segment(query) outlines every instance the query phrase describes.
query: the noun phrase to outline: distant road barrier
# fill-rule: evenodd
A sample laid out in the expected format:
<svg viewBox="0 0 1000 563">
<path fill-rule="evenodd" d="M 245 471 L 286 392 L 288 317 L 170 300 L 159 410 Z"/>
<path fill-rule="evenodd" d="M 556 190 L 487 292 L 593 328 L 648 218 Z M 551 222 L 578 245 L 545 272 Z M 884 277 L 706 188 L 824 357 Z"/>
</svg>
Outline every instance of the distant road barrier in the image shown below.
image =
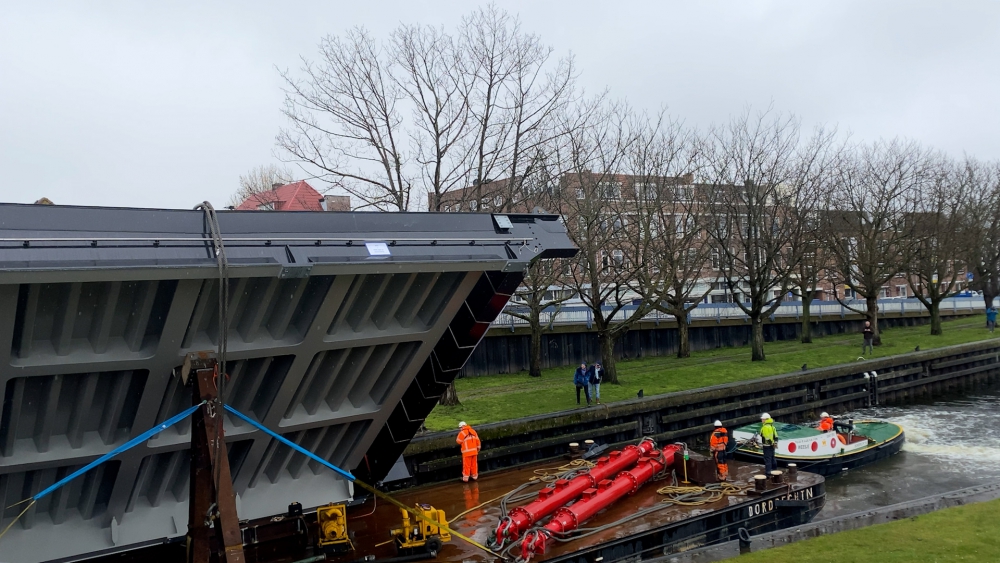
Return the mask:
<svg viewBox="0 0 1000 563">
<path fill-rule="evenodd" d="M 589 329 L 594 322 L 590 308 L 580 305 L 557 307 L 550 307 L 541 313 L 540 319 L 542 326 L 586 325 Z M 689 322 L 697 320 L 738 320 L 749 321 L 748 317 L 737 305 L 730 303 L 700 304 L 689 312 Z M 926 308 L 915 298 L 901 299 L 879 299 L 878 304 L 880 316 L 893 314 L 902 315 L 908 313 L 926 313 Z M 986 307 L 981 296 L 948 298 L 941 303 L 940 309 L 942 313 L 984 312 Z M 843 318 L 857 313 L 835 301 L 812 301 L 809 315 L 818 321 L 838 317 Z M 529 322 L 511 314 L 507 311 L 522 309 L 527 313 L 526 309 L 516 304 L 510 304 L 491 325 L 496 328 L 528 327 Z M 776 318 L 802 318 L 802 303 L 789 301 L 779 306 L 771 316 L 772 321 Z M 675 316 L 654 311 L 643 317 L 644 322 L 675 322 Z M 614 315 L 612 322 L 623 322 L 633 314 L 639 305 L 626 305 Z M 855 309 L 864 310 L 866 303 L 862 300 L 846 301 Z M 609 312 L 614 308 L 609 306 L 603 309 Z"/>
</svg>

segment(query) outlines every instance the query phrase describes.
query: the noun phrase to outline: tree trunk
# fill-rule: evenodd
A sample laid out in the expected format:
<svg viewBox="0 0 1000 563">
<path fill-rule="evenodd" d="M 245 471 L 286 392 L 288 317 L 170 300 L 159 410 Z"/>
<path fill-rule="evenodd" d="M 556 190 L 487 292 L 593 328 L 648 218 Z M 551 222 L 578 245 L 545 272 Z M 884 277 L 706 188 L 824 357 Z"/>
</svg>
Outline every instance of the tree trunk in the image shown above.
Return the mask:
<svg viewBox="0 0 1000 563">
<path fill-rule="evenodd" d="M 602 383 L 618 384 L 618 382 L 614 353 L 614 347 L 615 339 L 607 332 L 602 332 L 598 334 L 601 353 L 601 363 L 605 374 Z"/>
<path fill-rule="evenodd" d="M 878 329 L 878 308 L 877 295 L 875 296 L 870 296 L 866 298 L 866 320 L 870 322 L 873 333 L 873 346 L 881 346 L 881 339 L 880 332 Z"/>
<path fill-rule="evenodd" d="M 811 303 L 811 299 L 804 297 L 802 299 L 802 316 L 801 337 L 800 339 L 801 343 L 812 343 L 811 332 L 811 316 L 810 311 Z"/>
<path fill-rule="evenodd" d="M 941 335 L 943 331 L 942 330 L 940 311 L 940 303 L 935 301 L 931 301 L 929 309 L 931 324 L 931 335 Z"/>
<path fill-rule="evenodd" d="M 983 291 L 983 296 L 986 309 L 988 309 L 992 306 L 994 301 L 997 296 L 992 290 L 993 286 L 991 282 L 990 284 L 984 284 Z"/>
<path fill-rule="evenodd" d="M 541 352 L 542 328 L 540 322 L 538 313 L 532 309 L 530 316 L 530 327 L 531 331 L 530 338 L 529 365 L 529 375 L 532 377 L 541 377 Z"/>
<path fill-rule="evenodd" d="M 679 340 L 679 346 L 677 354 L 677 358 L 686 358 L 690 357 L 689 328 L 687 321 L 686 315 L 676 316 Z"/>
<path fill-rule="evenodd" d="M 766 358 L 764 348 L 763 318 L 757 318 L 755 319 L 751 319 L 752 329 L 751 335 L 752 361 L 764 361 Z"/>
<path fill-rule="evenodd" d="M 457 391 L 455 387 L 454 381 L 449 384 L 439 401 L 439 404 L 445 406 L 457 406 L 461 404 L 457 395 Z"/>
</svg>

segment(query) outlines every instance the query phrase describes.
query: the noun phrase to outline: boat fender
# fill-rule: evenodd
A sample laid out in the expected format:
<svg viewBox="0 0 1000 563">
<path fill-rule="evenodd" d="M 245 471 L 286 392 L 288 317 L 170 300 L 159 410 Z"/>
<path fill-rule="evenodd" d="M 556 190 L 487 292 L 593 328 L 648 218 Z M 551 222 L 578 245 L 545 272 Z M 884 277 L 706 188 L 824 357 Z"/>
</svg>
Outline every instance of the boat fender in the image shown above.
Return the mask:
<svg viewBox="0 0 1000 563">
<path fill-rule="evenodd" d="M 844 445 L 848 444 L 844 436 L 840 434 L 837 434 L 837 438 L 840 443 Z"/>
</svg>

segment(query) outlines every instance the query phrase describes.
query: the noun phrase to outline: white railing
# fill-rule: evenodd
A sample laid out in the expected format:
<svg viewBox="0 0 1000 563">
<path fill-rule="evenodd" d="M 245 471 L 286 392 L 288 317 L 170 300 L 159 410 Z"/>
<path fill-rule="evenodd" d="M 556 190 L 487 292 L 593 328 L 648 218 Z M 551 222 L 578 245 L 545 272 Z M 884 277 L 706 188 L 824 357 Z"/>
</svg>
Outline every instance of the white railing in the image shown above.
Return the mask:
<svg viewBox="0 0 1000 563">
<path fill-rule="evenodd" d="M 540 320 L 543 327 L 554 325 L 586 325 L 589 329 L 593 323 L 593 312 L 586 306 L 574 305 L 557 308 L 551 307 L 541 313 Z M 737 305 L 729 303 L 700 304 L 689 312 L 689 320 L 748 320 L 747 316 Z M 880 315 L 896 315 L 927 312 L 925 308 L 916 298 L 902 299 L 880 299 L 878 303 Z M 835 301 L 813 301 L 810 307 L 810 316 L 818 321 L 833 318 L 842 318 L 856 313 Z M 982 296 L 969 297 L 957 297 L 945 299 L 940 306 L 941 312 L 981 312 L 986 310 Z M 506 312 L 520 308 L 517 304 L 509 304 L 493 323 L 493 327 L 513 327 L 527 326 L 529 322 Z M 802 302 L 785 302 L 773 312 L 772 318 L 800 318 L 802 314 Z M 653 310 L 642 319 L 648 322 L 674 322 L 675 316 Z M 635 312 L 637 305 L 626 305 L 614 315 L 610 322 L 623 322 Z M 847 301 L 855 310 L 864 310 L 866 303 L 862 300 Z M 611 312 L 612 307 L 604 307 L 605 311 Z"/>
</svg>

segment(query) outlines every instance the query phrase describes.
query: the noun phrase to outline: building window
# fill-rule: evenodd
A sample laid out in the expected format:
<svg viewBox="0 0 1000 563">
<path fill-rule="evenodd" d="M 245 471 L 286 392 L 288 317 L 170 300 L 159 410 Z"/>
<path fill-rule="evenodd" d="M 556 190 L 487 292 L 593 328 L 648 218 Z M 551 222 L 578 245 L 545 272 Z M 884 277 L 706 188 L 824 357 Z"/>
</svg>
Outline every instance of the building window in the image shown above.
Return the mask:
<svg viewBox="0 0 1000 563">
<path fill-rule="evenodd" d="M 584 189 L 578 187 L 575 191 L 577 201 L 578 200 L 584 200 L 585 198 L 585 193 Z"/>
<path fill-rule="evenodd" d="M 879 298 L 887 298 L 891 296 L 890 290 L 889 286 L 882 286 L 880 289 Z"/>
<path fill-rule="evenodd" d="M 614 262 L 617 267 L 623 266 L 624 262 L 624 254 L 622 250 L 613 250 L 613 256 Z"/>
<path fill-rule="evenodd" d="M 721 270 L 722 266 L 720 249 L 714 247 L 711 252 L 711 260 L 712 268 L 716 270 Z"/>
<path fill-rule="evenodd" d="M 503 198 L 498 195 L 494 197 L 494 206 L 498 209 L 502 208 L 503 204 Z"/>
<path fill-rule="evenodd" d="M 470 209 L 474 212 L 477 211 L 478 206 L 478 202 L 475 200 L 471 200 L 470 202 L 469 200 L 469 205 Z"/>
<path fill-rule="evenodd" d="M 621 188 L 622 186 L 621 182 L 601 182 L 598 187 L 602 199 L 611 200 L 618 200 L 621 196 Z"/>
<path fill-rule="evenodd" d="M 897 285 L 896 288 L 897 292 L 897 296 L 900 297 L 904 298 L 908 297 L 907 292 L 908 294 L 908 289 L 907 285 Z"/>
<path fill-rule="evenodd" d="M 652 201 L 656 199 L 657 195 L 657 184 L 654 182 L 638 182 L 635 184 L 636 198 L 638 200 L 643 200 Z"/>
</svg>

